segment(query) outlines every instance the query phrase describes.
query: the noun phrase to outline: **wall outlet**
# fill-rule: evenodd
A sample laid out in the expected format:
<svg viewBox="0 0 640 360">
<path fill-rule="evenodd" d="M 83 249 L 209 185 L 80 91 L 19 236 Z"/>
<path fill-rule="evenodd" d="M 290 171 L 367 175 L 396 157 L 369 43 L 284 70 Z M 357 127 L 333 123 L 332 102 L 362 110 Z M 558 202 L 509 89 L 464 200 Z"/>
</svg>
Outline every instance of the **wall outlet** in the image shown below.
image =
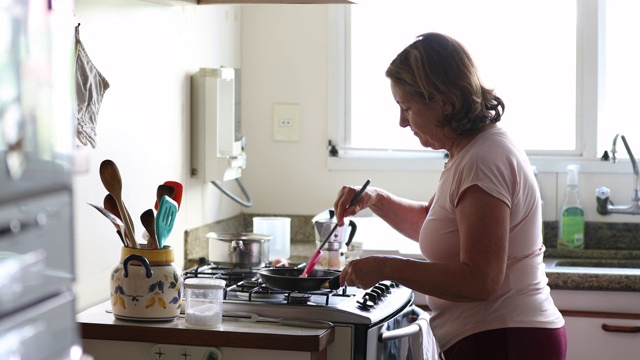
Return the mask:
<svg viewBox="0 0 640 360">
<path fill-rule="evenodd" d="M 281 142 L 297 142 L 299 138 L 300 108 L 299 104 L 274 104 L 273 109 L 273 140 Z"/>
</svg>

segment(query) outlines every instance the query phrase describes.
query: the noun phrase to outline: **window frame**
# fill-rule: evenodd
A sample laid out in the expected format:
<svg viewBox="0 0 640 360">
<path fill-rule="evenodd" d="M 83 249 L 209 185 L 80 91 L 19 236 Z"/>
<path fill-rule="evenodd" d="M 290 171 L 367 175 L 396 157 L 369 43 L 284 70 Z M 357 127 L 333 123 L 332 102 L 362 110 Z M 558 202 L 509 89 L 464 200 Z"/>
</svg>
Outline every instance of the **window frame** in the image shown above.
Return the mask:
<svg viewBox="0 0 640 360">
<path fill-rule="evenodd" d="M 592 173 L 627 173 L 629 168 L 622 166 L 611 166 L 610 162 L 599 161 L 601 154 L 597 154 L 597 122 L 602 106 L 604 87 L 604 58 L 605 0 L 576 0 L 577 9 L 576 70 L 576 149 L 568 151 L 527 151 L 531 161 L 541 172 L 565 172 L 567 164 L 581 164 L 581 172 Z M 338 150 L 339 156 L 330 156 L 327 150 L 328 161 L 327 165 L 330 171 L 362 170 L 373 171 L 441 171 L 444 163 L 444 151 L 413 151 L 362 149 L 345 146 L 349 128 L 348 124 L 349 104 L 348 100 L 349 86 L 347 79 L 350 64 L 348 56 L 349 41 L 349 25 L 350 6 L 330 5 L 328 12 L 328 104 L 328 138 Z"/>
</svg>

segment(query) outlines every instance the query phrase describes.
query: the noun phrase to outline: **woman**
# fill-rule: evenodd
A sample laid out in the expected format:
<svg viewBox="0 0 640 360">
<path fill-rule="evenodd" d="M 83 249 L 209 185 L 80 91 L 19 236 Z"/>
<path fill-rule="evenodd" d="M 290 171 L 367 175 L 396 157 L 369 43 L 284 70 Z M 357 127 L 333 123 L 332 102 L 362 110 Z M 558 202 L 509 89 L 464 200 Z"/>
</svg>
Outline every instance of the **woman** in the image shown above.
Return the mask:
<svg viewBox="0 0 640 360">
<path fill-rule="evenodd" d="M 548 360 L 565 359 L 566 339 L 564 320 L 551 299 L 543 264 L 542 221 L 539 191 L 527 156 L 498 124 L 504 109 L 504 102 L 481 83 L 472 59 L 460 43 L 442 34 L 428 33 L 419 37 L 393 60 L 386 72 L 393 96 L 400 108 L 400 126 L 411 130 L 424 147 L 447 150 L 449 156 L 435 194 L 428 203 L 403 199 L 381 189 L 369 187 L 353 207 L 347 207 L 358 187 L 343 186 L 334 204 L 338 223 L 367 207 L 402 234 L 418 242 L 427 261 L 388 256 L 372 256 L 350 262 L 341 273 L 341 283 L 367 289 L 382 280 L 392 280 L 427 295 L 432 314 L 430 322 L 435 337 L 446 359 L 543 359 Z"/>
</svg>

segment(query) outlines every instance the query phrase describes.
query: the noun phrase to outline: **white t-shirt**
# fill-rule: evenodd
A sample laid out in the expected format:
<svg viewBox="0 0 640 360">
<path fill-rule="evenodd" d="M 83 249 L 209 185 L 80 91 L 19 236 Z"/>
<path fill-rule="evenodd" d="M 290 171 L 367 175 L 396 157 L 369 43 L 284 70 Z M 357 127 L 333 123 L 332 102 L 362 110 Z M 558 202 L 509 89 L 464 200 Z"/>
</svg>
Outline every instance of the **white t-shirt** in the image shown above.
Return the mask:
<svg viewBox="0 0 640 360">
<path fill-rule="evenodd" d="M 505 277 L 498 293 L 491 300 L 479 302 L 452 302 L 429 296 L 428 303 L 433 312 L 430 322 L 435 337 L 441 349 L 445 350 L 459 340 L 471 334 L 487 330 L 508 327 L 527 327 L 558 328 L 564 325 L 564 319 L 552 301 L 543 262 L 544 246 L 542 240 L 542 225 L 541 204 L 538 187 L 529 161 L 524 151 L 518 148 L 504 130 L 496 126 L 480 134 L 444 167 L 432 206 L 422 228 L 419 239 L 421 251 L 430 262 L 460 262 L 460 243 L 458 221 L 455 216 L 455 209 L 463 191 L 473 185 L 477 185 L 490 194 L 505 202 L 510 207 L 510 218 L 507 261 Z"/>
</svg>

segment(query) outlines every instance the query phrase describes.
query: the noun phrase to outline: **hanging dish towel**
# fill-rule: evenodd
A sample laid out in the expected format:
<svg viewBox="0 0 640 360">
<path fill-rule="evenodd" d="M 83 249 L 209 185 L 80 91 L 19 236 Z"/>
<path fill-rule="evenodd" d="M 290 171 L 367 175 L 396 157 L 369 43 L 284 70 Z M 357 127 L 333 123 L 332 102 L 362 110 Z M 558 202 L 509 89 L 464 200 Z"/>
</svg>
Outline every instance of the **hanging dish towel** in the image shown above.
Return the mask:
<svg viewBox="0 0 640 360">
<path fill-rule="evenodd" d="M 77 124 L 76 135 L 79 141 L 84 145 L 90 145 L 96 149 L 97 125 L 97 119 L 103 96 L 106 91 L 109 87 L 109 83 L 93 64 L 86 51 L 80 39 L 79 32 L 79 28 L 80 24 L 78 24 L 75 31 L 76 47 L 76 96 L 77 100 L 76 109 L 76 114 Z"/>
<path fill-rule="evenodd" d="M 433 335 L 429 323 L 430 315 L 425 312 L 412 324 L 419 326 L 420 330 L 419 332 L 409 337 L 409 349 L 407 355 L 407 360 L 435 360 L 440 359 L 439 348 Z"/>
</svg>

